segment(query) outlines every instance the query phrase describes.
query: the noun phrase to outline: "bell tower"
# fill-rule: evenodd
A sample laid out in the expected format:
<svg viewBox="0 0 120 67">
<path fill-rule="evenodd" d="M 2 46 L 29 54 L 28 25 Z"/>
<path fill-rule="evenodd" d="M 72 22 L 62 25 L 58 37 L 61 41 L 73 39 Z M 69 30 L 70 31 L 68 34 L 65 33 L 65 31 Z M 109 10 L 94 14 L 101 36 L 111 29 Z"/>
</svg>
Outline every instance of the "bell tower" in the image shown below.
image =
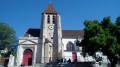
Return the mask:
<svg viewBox="0 0 120 67">
<path fill-rule="evenodd" d="M 62 41 L 62 35 L 61 22 L 61 18 L 57 11 L 56 11 L 54 7 L 50 2 L 47 8 L 42 14 L 41 29 L 40 37 L 41 41 L 41 45 L 40 43 L 41 49 L 41 61 L 42 63 L 46 63 L 53 62 L 60 58 L 62 58 L 63 52 L 62 46 L 63 48 Z"/>
</svg>

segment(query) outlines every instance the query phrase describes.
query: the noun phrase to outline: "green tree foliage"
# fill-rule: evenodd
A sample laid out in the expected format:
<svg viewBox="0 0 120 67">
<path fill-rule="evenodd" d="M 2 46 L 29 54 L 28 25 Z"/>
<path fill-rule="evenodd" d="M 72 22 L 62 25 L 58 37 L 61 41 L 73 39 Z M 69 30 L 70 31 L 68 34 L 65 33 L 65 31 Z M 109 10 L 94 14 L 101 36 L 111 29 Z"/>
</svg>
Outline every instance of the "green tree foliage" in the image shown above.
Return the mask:
<svg viewBox="0 0 120 67">
<path fill-rule="evenodd" d="M 15 30 L 14 32 L 13 28 L 11 28 L 8 24 L 0 22 L 0 50 L 2 50 L 6 48 L 7 48 L 9 52 L 7 53 L 11 53 L 14 54 L 15 53 L 16 45 L 18 41 L 15 35 Z"/>
<path fill-rule="evenodd" d="M 79 43 L 77 43 L 78 45 L 83 47 L 83 52 L 89 53 L 90 55 L 94 55 L 96 51 L 97 51 L 101 50 L 105 56 L 106 54 L 109 59 L 112 65 L 112 67 L 114 67 L 117 62 L 120 61 L 120 17 L 117 18 L 116 23 L 112 23 L 110 19 L 110 17 L 106 17 L 102 19 L 104 20 L 100 22 L 96 20 L 91 21 L 87 20 L 85 20 L 84 25 L 85 25 L 84 32 L 84 39 Z"/>
</svg>

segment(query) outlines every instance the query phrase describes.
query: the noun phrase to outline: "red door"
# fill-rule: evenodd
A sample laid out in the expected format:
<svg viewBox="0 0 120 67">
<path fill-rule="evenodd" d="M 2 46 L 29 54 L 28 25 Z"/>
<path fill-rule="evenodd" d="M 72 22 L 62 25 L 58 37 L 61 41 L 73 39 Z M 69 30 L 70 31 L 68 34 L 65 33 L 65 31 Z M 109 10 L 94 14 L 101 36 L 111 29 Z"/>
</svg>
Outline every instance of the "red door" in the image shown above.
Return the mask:
<svg viewBox="0 0 120 67">
<path fill-rule="evenodd" d="M 77 56 L 76 52 L 72 52 L 72 59 L 73 61 L 77 60 Z"/>
<path fill-rule="evenodd" d="M 32 53 L 31 52 L 27 53 L 29 52 L 24 52 L 23 57 L 22 65 L 25 66 L 27 66 L 32 65 Z"/>
</svg>

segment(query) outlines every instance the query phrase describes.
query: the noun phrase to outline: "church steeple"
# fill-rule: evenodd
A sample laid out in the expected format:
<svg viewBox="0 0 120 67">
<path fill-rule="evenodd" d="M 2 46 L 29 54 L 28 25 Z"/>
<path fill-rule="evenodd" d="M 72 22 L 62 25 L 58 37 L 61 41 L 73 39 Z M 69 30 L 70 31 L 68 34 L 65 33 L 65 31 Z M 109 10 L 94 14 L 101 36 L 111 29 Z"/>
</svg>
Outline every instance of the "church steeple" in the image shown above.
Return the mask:
<svg viewBox="0 0 120 67">
<path fill-rule="evenodd" d="M 50 2 L 47 8 L 44 12 L 45 13 L 53 14 L 57 14 L 57 12 L 51 2 Z"/>
<path fill-rule="evenodd" d="M 52 62 L 57 60 L 57 58 L 59 59 L 60 57 L 61 59 L 63 54 L 62 50 L 63 52 L 62 45 L 63 47 L 62 42 L 61 38 L 62 40 L 62 35 L 61 22 L 61 18 L 59 14 L 57 12 L 54 7 L 50 2 L 47 8 L 44 12 L 43 14 L 42 12 L 42 23 L 40 36 L 41 40 L 41 54 L 42 52 L 41 57 L 41 62 L 43 63 L 47 63 L 52 61 Z M 46 58 L 47 59 L 42 59 L 42 58 Z"/>
</svg>

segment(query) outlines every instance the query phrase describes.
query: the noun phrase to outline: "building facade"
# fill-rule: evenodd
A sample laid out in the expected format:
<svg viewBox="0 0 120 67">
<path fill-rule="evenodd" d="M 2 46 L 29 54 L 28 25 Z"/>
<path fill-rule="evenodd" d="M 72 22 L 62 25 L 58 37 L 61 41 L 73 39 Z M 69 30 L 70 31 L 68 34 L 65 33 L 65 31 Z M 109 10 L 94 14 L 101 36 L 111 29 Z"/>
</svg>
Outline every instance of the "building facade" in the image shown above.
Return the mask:
<svg viewBox="0 0 120 67">
<path fill-rule="evenodd" d="M 19 41 L 19 45 L 18 48 L 16 61 L 17 65 L 33 65 L 41 63 L 45 63 L 56 62 L 57 59 L 65 58 L 66 60 L 71 59 L 71 61 L 75 61 L 74 60 L 79 58 L 81 56 L 82 48 L 77 46 L 76 47 L 76 42 L 77 40 L 81 41 L 83 37 L 84 33 L 84 31 L 82 30 L 63 30 L 61 24 L 61 17 L 59 13 L 55 10 L 54 6 L 50 3 L 49 3 L 48 7 L 46 9 L 42 14 L 41 24 L 41 28 L 40 29 L 34 28 L 29 28 L 27 32 L 21 37 L 20 37 Z"/>
</svg>

